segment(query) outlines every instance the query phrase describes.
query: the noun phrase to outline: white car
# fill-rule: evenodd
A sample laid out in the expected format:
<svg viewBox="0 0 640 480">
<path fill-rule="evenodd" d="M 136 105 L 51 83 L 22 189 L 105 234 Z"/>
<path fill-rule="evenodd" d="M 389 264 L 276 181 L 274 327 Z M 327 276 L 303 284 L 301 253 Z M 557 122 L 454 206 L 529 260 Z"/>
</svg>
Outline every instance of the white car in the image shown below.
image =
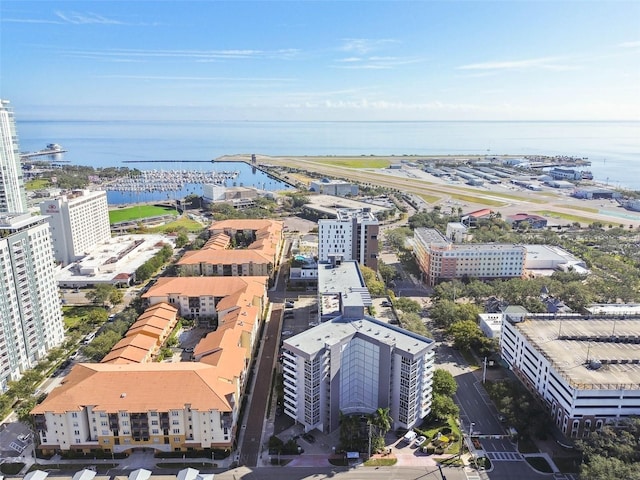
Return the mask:
<svg viewBox="0 0 640 480">
<path fill-rule="evenodd" d="M 416 448 L 421 446 L 426 440 L 426 437 L 424 436 L 420 436 L 415 440 L 414 445 Z"/>
<path fill-rule="evenodd" d="M 281 332 L 283 336 L 288 336 L 293 334 L 293 331 L 289 330 L 285 330 Z"/>
</svg>

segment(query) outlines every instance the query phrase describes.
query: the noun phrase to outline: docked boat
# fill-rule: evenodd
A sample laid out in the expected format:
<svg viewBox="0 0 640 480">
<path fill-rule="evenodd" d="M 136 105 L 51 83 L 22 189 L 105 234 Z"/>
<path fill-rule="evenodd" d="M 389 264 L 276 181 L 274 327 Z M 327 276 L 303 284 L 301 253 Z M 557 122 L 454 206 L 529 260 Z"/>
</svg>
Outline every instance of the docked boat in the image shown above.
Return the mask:
<svg viewBox="0 0 640 480">
<path fill-rule="evenodd" d="M 63 149 L 61 145 L 56 143 L 51 143 L 46 145 L 46 150 L 48 150 L 58 151 L 63 150 Z"/>
</svg>

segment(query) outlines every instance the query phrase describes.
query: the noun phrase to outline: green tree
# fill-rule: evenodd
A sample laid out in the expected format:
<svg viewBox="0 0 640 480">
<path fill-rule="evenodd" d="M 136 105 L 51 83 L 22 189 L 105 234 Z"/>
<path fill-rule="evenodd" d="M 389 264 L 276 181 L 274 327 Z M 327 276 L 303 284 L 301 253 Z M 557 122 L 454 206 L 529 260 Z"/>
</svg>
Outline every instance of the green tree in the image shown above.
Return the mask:
<svg viewBox="0 0 640 480">
<path fill-rule="evenodd" d="M 430 310 L 430 316 L 436 324 L 441 327 L 448 327 L 456 321 L 456 316 L 457 308 L 455 303 L 450 300 L 440 300 L 435 302 L 435 303 Z"/>
<path fill-rule="evenodd" d="M 98 336 L 88 345 L 84 347 L 83 352 L 87 357 L 94 361 L 101 361 L 113 347 L 122 337 L 114 331 L 108 331 Z"/>
<path fill-rule="evenodd" d="M 421 307 L 420 303 L 412 299 L 404 297 L 398 297 L 394 302 L 394 306 L 399 309 L 406 313 L 417 313 L 421 311 Z"/>
<path fill-rule="evenodd" d="M 117 291 L 116 287 L 110 284 L 97 284 L 93 289 L 86 293 L 86 298 L 96 304 L 100 304 L 106 306 L 110 301 L 113 294 Z"/>
<path fill-rule="evenodd" d="M 183 231 L 182 231 L 178 233 L 178 234 L 175 241 L 175 244 L 177 248 L 181 248 L 185 246 L 189 243 L 189 239 L 187 234 Z"/>
<path fill-rule="evenodd" d="M 449 328 L 449 333 L 453 338 L 454 346 L 462 350 L 469 350 L 474 343 L 483 335 L 478 325 L 473 321 L 465 320 L 453 323 Z"/>
<path fill-rule="evenodd" d="M 443 369 L 435 369 L 434 372 L 432 384 L 433 393 L 436 394 L 452 397 L 456 392 L 458 387 L 453 375 L 449 372 Z"/>
<path fill-rule="evenodd" d="M 378 270 L 380 275 L 384 281 L 387 285 L 394 279 L 397 274 L 397 272 L 395 268 L 388 265 L 381 261 L 379 261 L 378 266 Z"/>
<path fill-rule="evenodd" d="M 384 296 L 386 291 L 384 283 L 377 279 L 377 275 L 375 271 L 370 268 L 365 266 L 360 266 L 361 272 L 366 285 L 371 295 L 378 296 Z"/>
<path fill-rule="evenodd" d="M 414 333 L 427 337 L 431 337 L 431 335 L 423 321 L 418 314 L 414 313 L 403 313 L 400 318 L 401 323 L 403 328 Z"/>
<path fill-rule="evenodd" d="M 432 400 L 431 410 L 431 414 L 435 419 L 442 420 L 446 419 L 450 417 L 457 417 L 459 414 L 459 407 L 455 403 L 452 397 L 447 396 L 438 394 L 434 394 Z"/>
</svg>

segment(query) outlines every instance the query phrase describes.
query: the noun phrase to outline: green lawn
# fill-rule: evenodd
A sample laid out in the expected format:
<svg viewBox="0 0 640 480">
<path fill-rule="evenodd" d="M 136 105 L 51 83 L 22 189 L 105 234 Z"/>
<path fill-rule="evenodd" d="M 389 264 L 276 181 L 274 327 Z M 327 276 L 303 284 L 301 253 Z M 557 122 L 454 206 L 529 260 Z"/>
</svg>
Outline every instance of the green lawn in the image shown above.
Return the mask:
<svg viewBox="0 0 640 480">
<path fill-rule="evenodd" d="M 356 157 L 354 158 L 348 157 L 346 158 L 326 158 L 318 159 L 318 163 L 336 166 L 359 169 L 364 168 L 386 168 L 391 164 L 388 160 L 380 158 Z"/>
<path fill-rule="evenodd" d="M 590 218 L 580 216 L 557 212 L 546 210 L 540 211 L 534 211 L 533 213 L 540 215 L 554 218 L 558 218 L 564 220 L 572 222 L 578 222 L 584 224 L 591 224 L 594 220 Z"/>
<path fill-rule="evenodd" d="M 174 221 L 160 226 L 149 229 L 151 232 L 158 233 L 169 233 L 178 231 L 182 229 L 185 229 L 190 232 L 197 233 L 201 232 L 205 227 L 199 223 L 186 217 L 180 217 Z"/>
<path fill-rule="evenodd" d="M 127 208 L 120 208 L 109 211 L 109 220 L 111 224 L 128 221 L 169 214 L 178 215 L 174 208 L 168 207 L 161 207 L 150 205 L 139 205 Z"/>
<path fill-rule="evenodd" d="M 92 313 L 98 311 L 105 312 L 103 307 L 89 306 L 64 306 L 63 311 L 65 327 L 68 329 L 75 329 L 81 322 L 86 323 L 85 319 L 93 317 Z"/>
<path fill-rule="evenodd" d="M 48 180 L 44 179 L 35 179 L 25 183 L 25 189 L 28 191 L 32 191 L 39 190 L 47 188 L 50 184 Z"/>
</svg>

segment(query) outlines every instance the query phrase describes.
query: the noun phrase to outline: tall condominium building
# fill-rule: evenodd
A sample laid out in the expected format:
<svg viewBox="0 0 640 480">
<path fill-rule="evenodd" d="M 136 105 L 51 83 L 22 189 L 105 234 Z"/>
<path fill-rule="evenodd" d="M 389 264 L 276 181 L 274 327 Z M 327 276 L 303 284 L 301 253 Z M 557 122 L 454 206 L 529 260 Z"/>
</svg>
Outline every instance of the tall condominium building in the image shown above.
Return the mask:
<svg viewBox="0 0 640 480">
<path fill-rule="evenodd" d="M 9 106 L 9 102 L 5 100 L 0 100 L 0 213 L 21 213 L 27 211 L 27 206 L 25 193 L 24 189 L 18 142 L 13 111 Z"/>
<path fill-rule="evenodd" d="M 55 277 L 49 226 L 45 217 L 26 214 L 7 214 L 0 217 L 0 321 L 0 391 L 6 390 L 8 381 L 19 379 L 24 371 L 35 366 L 38 361 L 44 357 L 48 350 L 61 344 L 64 336 L 61 306 Z"/>
<path fill-rule="evenodd" d="M 328 261 L 331 255 L 341 255 L 344 260 L 355 260 L 361 265 L 377 270 L 378 245 L 379 222 L 368 207 L 361 209 L 337 209 L 337 219 L 322 219 L 318 220 L 319 232 L 319 261 Z"/>
<path fill-rule="evenodd" d="M 522 277 L 524 269 L 526 256 L 526 248 L 521 245 L 495 244 L 455 244 L 434 229 L 419 228 L 414 231 L 414 252 L 425 282 L 429 285 L 434 285 L 440 281 L 466 277 L 484 279 L 507 278 Z"/>
<path fill-rule="evenodd" d="M 434 359 L 434 341 L 385 323 L 363 314 L 365 305 L 371 301 L 363 282 L 353 281 L 362 278 L 354 261 L 319 268 L 319 289 L 327 292 L 333 290 L 339 297 L 336 303 L 340 306 L 341 314 L 283 342 L 284 412 L 303 426 L 307 432 L 315 428 L 328 433 L 339 427 L 340 414 L 370 414 L 380 407 L 389 408 L 394 428 L 411 428 L 419 423 L 429 414 L 431 406 Z"/>
<path fill-rule="evenodd" d="M 574 438 L 586 436 L 606 423 L 615 423 L 625 417 L 640 415 L 640 360 L 638 356 L 638 343 L 640 339 L 640 306 L 636 306 L 636 312 L 633 316 L 599 315 L 580 318 L 564 318 L 555 315 L 514 317 L 507 315 L 503 323 L 501 338 L 502 357 L 527 388 L 539 397 L 547 407 L 556 425 L 567 435 Z"/>
<path fill-rule="evenodd" d="M 81 190 L 66 194 L 54 199 L 44 201 L 40 205 L 40 210 L 42 214 L 47 216 L 51 229 L 55 260 L 65 265 L 73 262 L 83 257 L 97 244 L 111 237 L 106 191 L 95 191 Z"/>
</svg>

